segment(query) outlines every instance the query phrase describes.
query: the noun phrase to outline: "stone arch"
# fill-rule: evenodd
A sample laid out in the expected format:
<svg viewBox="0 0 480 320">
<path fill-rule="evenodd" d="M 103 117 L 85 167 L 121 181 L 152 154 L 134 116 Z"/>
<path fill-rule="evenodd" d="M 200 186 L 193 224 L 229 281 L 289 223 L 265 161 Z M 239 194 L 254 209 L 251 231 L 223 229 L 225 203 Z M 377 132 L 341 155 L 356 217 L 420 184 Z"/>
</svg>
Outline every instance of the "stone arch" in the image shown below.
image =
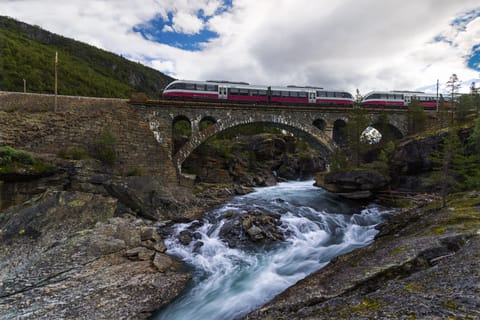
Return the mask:
<svg viewBox="0 0 480 320">
<path fill-rule="evenodd" d="M 327 156 L 332 153 L 332 152 L 335 147 L 334 143 L 326 134 L 316 127 L 312 125 L 307 126 L 293 123 L 288 123 L 287 121 L 263 120 L 249 118 L 247 119 L 236 119 L 229 122 L 222 122 L 220 121 L 191 137 L 174 156 L 174 161 L 177 167 L 178 172 L 181 173 L 181 167 L 183 163 L 191 153 L 209 138 L 227 129 L 240 126 L 258 123 L 283 129 L 303 139 L 321 154 Z"/>
<path fill-rule="evenodd" d="M 312 125 L 316 127 L 322 131 L 325 131 L 327 124 L 327 122 L 323 119 L 319 118 L 321 119 L 315 119 L 312 123 Z"/>
<path fill-rule="evenodd" d="M 213 124 L 217 123 L 217 119 L 211 116 L 204 116 L 199 122 L 199 130 L 202 131 L 206 129 L 212 125 L 215 125 Z"/>
<path fill-rule="evenodd" d="M 379 131 L 382 136 L 381 140 L 379 141 L 383 142 L 402 139 L 404 136 L 400 129 L 399 129 L 394 125 L 390 123 L 382 123 L 376 122 L 369 125 Z"/>
<path fill-rule="evenodd" d="M 340 145 L 345 144 L 347 139 L 345 131 L 343 129 L 346 127 L 347 123 L 344 119 L 338 119 L 334 121 L 333 126 L 333 141 L 338 145 Z"/>
<path fill-rule="evenodd" d="M 181 149 L 193 134 L 193 129 L 191 120 L 187 116 L 183 115 L 178 115 L 172 119 L 172 141 L 173 139 L 172 148 L 172 153 L 173 155 L 177 153 L 179 149 Z M 185 123 L 180 126 L 179 128 L 179 123 Z"/>
</svg>

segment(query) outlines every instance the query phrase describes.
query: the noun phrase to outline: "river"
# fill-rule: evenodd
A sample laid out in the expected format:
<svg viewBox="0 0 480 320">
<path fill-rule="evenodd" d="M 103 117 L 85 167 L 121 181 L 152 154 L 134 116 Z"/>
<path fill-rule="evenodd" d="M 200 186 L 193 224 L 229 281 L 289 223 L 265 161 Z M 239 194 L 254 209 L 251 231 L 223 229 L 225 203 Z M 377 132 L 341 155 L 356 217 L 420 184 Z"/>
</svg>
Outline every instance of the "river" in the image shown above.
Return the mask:
<svg viewBox="0 0 480 320">
<path fill-rule="evenodd" d="M 332 258 L 369 244 L 378 231 L 374 228 L 390 210 L 374 205 L 360 206 L 337 197 L 319 188 L 313 186 L 313 181 L 281 183 L 273 187 L 257 188 L 253 193 L 233 198 L 230 202 L 207 213 L 202 223 L 195 222 L 175 225 L 173 235 L 165 241 L 169 254 L 179 257 L 192 269 L 193 277 L 188 287 L 176 300 L 152 317 L 156 320 L 219 320 L 238 319 L 272 299 L 276 295 L 306 276 L 328 264 Z M 286 236 L 286 240 L 276 245 L 251 249 L 231 248 L 218 237 L 227 212 L 250 212 L 255 210 L 273 212 L 281 214 L 281 228 Z M 197 236 L 196 240 L 187 245 L 182 245 L 178 239 L 179 232 L 194 228 Z M 204 245 L 198 246 L 199 240 Z"/>
</svg>

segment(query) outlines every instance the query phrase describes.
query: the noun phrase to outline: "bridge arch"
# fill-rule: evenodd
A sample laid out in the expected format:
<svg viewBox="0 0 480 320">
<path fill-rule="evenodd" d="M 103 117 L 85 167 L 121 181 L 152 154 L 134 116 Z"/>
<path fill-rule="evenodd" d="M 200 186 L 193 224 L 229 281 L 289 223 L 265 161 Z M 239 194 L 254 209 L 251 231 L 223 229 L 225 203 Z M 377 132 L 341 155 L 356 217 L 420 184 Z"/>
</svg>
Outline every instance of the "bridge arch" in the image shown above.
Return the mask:
<svg viewBox="0 0 480 320">
<path fill-rule="evenodd" d="M 398 140 L 404 137 L 403 133 L 395 126 L 389 123 L 382 123 L 376 122 L 369 125 L 372 127 L 376 129 L 382 136 L 381 140 L 379 141 L 387 141 Z"/>
<path fill-rule="evenodd" d="M 325 130 L 327 126 L 327 122 L 323 119 L 319 118 L 317 119 L 315 119 L 312 123 L 312 125 L 316 127 L 322 131 L 326 131 Z"/>
<path fill-rule="evenodd" d="M 181 168 L 184 161 L 189 157 L 191 153 L 209 138 L 219 133 L 228 129 L 244 125 L 261 124 L 278 128 L 283 129 L 304 140 L 322 155 L 327 156 L 333 152 L 335 145 L 331 138 L 314 125 L 308 125 L 297 123 L 293 121 L 288 121 L 281 117 L 273 117 L 270 119 L 257 119 L 253 118 L 241 119 L 236 118 L 229 121 L 218 121 L 214 124 L 195 134 L 174 154 L 173 159 L 179 173 L 181 173 Z"/>
<path fill-rule="evenodd" d="M 216 122 L 217 124 L 217 119 L 211 116 L 204 116 L 199 122 L 199 130 L 202 131 L 215 124 Z"/>
</svg>

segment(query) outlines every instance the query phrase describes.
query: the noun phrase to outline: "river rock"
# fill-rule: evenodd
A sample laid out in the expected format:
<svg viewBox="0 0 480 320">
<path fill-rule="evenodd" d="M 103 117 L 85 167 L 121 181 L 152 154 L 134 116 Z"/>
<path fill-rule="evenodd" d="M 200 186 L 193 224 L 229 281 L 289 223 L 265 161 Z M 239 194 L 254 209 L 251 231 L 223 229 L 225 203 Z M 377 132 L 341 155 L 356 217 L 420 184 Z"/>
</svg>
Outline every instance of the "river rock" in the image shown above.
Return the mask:
<svg viewBox="0 0 480 320">
<path fill-rule="evenodd" d="M 175 222 L 182 222 L 188 220 L 192 220 L 201 216 L 202 210 L 201 205 L 189 190 L 179 187 L 165 186 L 158 177 L 134 176 L 136 177 L 127 177 L 120 180 L 114 180 L 105 186 L 110 195 L 116 198 L 123 204 L 141 217 L 154 221 L 161 220 L 171 220 Z"/>
<path fill-rule="evenodd" d="M 333 173 L 329 173 L 320 177 L 317 177 L 316 185 L 321 187 L 332 193 L 351 199 L 362 199 L 371 198 L 377 190 L 381 190 L 387 186 L 388 180 L 382 175 L 376 171 L 370 170 L 359 170 L 357 171 L 344 171 Z"/>
<path fill-rule="evenodd" d="M 220 237 L 227 242 L 229 246 L 233 248 L 238 247 L 251 247 L 253 248 L 259 245 L 272 244 L 276 242 L 285 240 L 285 236 L 279 227 L 281 223 L 280 220 L 280 215 L 273 213 L 267 213 L 255 211 L 254 212 L 243 214 L 229 212 L 225 216 L 226 221 L 220 231 Z"/>
</svg>

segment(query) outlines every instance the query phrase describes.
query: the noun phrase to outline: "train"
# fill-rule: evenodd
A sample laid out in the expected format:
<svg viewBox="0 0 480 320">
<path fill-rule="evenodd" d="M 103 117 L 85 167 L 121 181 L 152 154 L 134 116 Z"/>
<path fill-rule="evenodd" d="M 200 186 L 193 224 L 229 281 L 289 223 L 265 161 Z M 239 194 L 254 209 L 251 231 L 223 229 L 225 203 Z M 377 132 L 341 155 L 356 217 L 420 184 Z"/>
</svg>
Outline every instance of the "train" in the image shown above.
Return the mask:
<svg viewBox="0 0 480 320">
<path fill-rule="evenodd" d="M 353 107 L 355 100 L 352 94 L 343 90 L 332 90 L 311 86 L 272 86 L 254 85 L 244 82 L 240 82 L 212 80 L 203 81 L 175 80 L 164 89 L 162 97 L 166 99 L 199 100 L 217 101 L 241 103 L 264 103 L 298 105 L 312 105 L 342 107 Z M 436 94 L 414 91 L 373 91 L 364 95 L 359 106 L 368 108 L 407 109 L 412 100 L 416 99 L 425 110 L 437 110 L 437 98 Z M 447 106 L 452 104 L 450 96 L 442 97 Z"/>
<path fill-rule="evenodd" d="M 274 86 L 251 85 L 245 82 L 215 81 L 200 81 L 176 80 L 169 84 L 163 91 L 163 98 L 172 99 L 185 99 L 214 100 L 245 103 L 300 104 L 343 106 L 352 107 L 354 102 L 353 96 L 348 91 L 330 90 L 326 90 L 320 87 L 285 86 L 287 87 Z"/>
<path fill-rule="evenodd" d="M 366 94 L 362 99 L 361 106 L 365 108 L 377 108 L 400 109 L 407 109 L 410 104 L 415 98 L 424 110 L 436 110 L 442 98 L 445 106 L 450 107 L 452 106 L 452 100 L 450 96 L 444 96 L 440 95 L 438 99 L 436 94 L 414 91 L 373 91 Z"/>
</svg>

